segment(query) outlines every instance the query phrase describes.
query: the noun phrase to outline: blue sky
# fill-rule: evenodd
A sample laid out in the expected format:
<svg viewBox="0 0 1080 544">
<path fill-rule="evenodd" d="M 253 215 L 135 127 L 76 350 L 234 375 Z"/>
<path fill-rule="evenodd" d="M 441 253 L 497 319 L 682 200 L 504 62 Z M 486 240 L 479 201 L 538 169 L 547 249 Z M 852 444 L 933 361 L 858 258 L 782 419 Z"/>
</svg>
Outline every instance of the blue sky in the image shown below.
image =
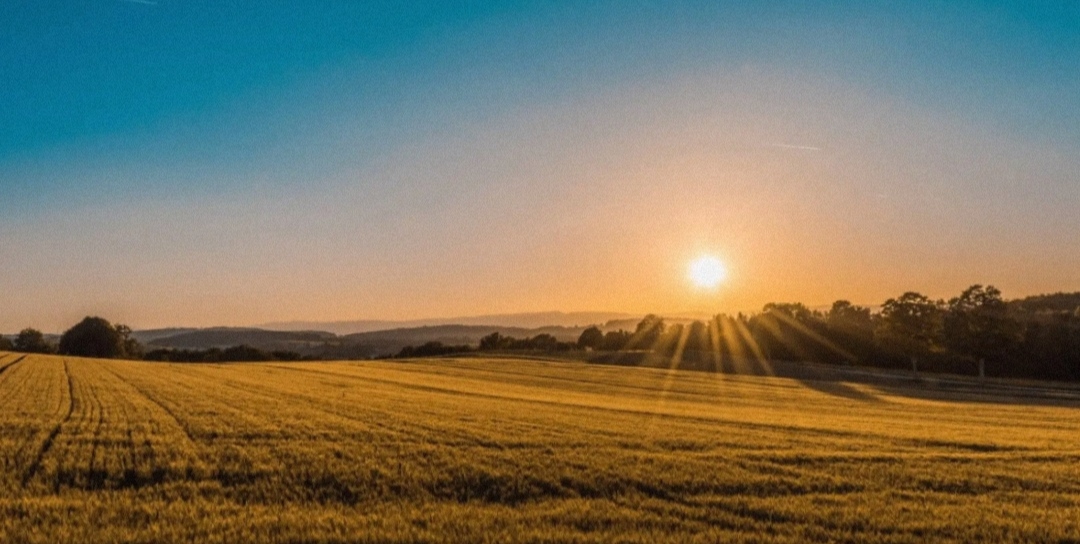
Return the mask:
<svg viewBox="0 0 1080 544">
<path fill-rule="evenodd" d="M 1062 246 L 1080 181 L 1073 168 L 1080 144 L 1080 8 L 1076 3 L 896 3 L 540 2 L 278 2 L 237 6 L 212 2 L 105 0 L 89 2 L 12 2 L 0 17 L 0 251 L 25 257 L 0 264 L 0 304 L 10 309 L 0 327 L 58 327 L 88 311 L 139 324 L 240 324 L 291 319 L 406 318 L 495 312 L 587 309 L 641 311 L 749 309 L 780 296 L 821 304 L 843 295 L 870 304 L 901 285 L 943 296 L 977 281 L 994 280 L 1014 296 L 1044 289 L 1080 289 L 1075 250 Z M 696 296 L 675 278 L 690 252 L 727 253 L 735 277 L 728 293 Z M 782 266 L 761 245 L 816 247 L 800 264 L 815 271 L 840 261 L 853 271 L 824 286 L 779 276 Z M 581 238 L 597 233 L 628 249 L 564 261 Z M 761 155 L 772 143 L 821 149 L 828 162 L 791 165 L 807 157 Z M 814 237 L 754 207 L 776 201 L 780 216 L 837 226 Z M 654 183 L 693 202 L 654 210 L 641 203 Z M 729 178 L 726 189 L 704 174 L 751 163 L 772 173 Z M 679 225 L 671 239 L 643 241 L 642 221 Z M 885 209 L 867 200 L 845 216 L 833 206 L 851 203 L 854 194 L 889 198 Z M 889 259 L 930 264 L 886 273 Z M 894 253 L 857 257 L 860 248 L 890 247 Z M 924 249 L 903 240 L 949 239 Z M 715 210 L 696 201 L 695 194 L 715 195 Z M 836 193 L 811 210 L 798 207 L 809 200 Z M 595 200 L 618 191 L 611 207 Z M 962 247 L 959 267 L 946 263 Z M 494 238 L 477 248 L 476 235 Z"/>
</svg>

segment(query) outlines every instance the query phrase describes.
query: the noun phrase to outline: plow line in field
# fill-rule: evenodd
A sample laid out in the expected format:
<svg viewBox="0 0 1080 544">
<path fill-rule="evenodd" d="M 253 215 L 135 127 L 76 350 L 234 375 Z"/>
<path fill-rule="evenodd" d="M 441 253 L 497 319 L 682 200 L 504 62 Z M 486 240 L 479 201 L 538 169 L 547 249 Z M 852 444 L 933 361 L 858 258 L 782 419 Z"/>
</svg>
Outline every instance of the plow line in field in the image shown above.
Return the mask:
<svg viewBox="0 0 1080 544">
<path fill-rule="evenodd" d="M 64 424 L 71 420 L 75 407 L 74 383 L 70 372 L 69 363 L 64 360 L 64 371 L 67 379 L 68 403 L 68 409 L 62 420 L 55 425 L 45 439 L 34 458 L 27 469 L 22 478 L 22 486 L 25 488 L 38 472 L 45 456 L 52 447 Z"/>
</svg>

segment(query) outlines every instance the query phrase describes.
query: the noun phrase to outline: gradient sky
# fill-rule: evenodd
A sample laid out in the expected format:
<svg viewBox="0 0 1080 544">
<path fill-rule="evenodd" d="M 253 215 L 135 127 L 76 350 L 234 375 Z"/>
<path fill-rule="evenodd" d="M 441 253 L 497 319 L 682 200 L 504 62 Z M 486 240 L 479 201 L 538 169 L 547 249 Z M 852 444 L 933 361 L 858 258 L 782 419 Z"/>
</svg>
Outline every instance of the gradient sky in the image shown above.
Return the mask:
<svg viewBox="0 0 1080 544">
<path fill-rule="evenodd" d="M 823 305 L 840 298 L 871 305 L 909 289 L 947 298 L 973 283 L 994 283 L 1009 297 L 1080 289 L 1080 9 L 1075 2 L 764 3 L 706 2 L 423 2 L 287 1 L 246 4 L 176 0 L 14 1 L 0 12 L 0 332 L 31 326 L 58 332 L 90 313 L 138 327 L 236 325 L 288 320 L 401 319 L 531 311 L 717 312 L 758 309 L 771 300 Z M 726 261 L 730 278 L 715 293 L 695 289 L 686 278 L 687 263 L 706 252 Z"/>
</svg>

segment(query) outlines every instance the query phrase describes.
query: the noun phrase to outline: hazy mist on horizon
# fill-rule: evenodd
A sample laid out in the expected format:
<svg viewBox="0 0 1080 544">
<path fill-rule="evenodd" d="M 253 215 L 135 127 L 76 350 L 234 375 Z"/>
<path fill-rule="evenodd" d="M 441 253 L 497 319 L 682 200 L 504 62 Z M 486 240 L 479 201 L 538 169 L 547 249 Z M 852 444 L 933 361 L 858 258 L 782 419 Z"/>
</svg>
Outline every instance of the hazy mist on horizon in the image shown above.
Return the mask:
<svg viewBox="0 0 1080 544">
<path fill-rule="evenodd" d="M 973 283 L 996 284 L 1008 298 L 1080 288 L 1080 7 L 1076 4 L 837 3 L 591 2 L 285 2 L 242 8 L 201 2 L 116 0 L 79 4 L 15 1 L 0 16 L 0 237 L 0 332 L 30 326 L 58 332 L 90 313 L 138 327 L 240 325 L 287 321 L 410 320 L 448 316 L 566 311 L 715 313 L 758 309 L 769 301 L 798 301 L 815 307 L 841 298 L 872 305 L 908 290 L 948 298 Z M 702 254 L 716 255 L 728 268 L 728 279 L 715 290 L 696 289 L 687 279 L 687 263 Z"/>
</svg>

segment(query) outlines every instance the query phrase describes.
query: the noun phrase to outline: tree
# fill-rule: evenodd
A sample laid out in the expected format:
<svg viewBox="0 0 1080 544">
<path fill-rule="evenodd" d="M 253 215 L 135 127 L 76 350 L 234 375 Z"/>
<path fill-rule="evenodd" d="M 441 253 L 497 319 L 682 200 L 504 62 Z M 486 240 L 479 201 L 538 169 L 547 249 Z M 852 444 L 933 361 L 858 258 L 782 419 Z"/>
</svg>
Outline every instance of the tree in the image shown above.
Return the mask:
<svg viewBox="0 0 1080 544">
<path fill-rule="evenodd" d="M 826 316 L 826 322 L 832 328 L 845 333 L 870 338 L 873 333 L 873 322 L 871 312 L 869 308 L 857 306 L 846 300 L 835 301 Z"/>
<path fill-rule="evenodd" d="M 13 347 L 15 351 L 30 353 L 54 353 L 53 347 L 45 338 L 41 331 L 31 328 L 26 328 L 19 332 L 13 343 Z"/>
<path fill-rule="evenodd" d="M 549 334 L 543 333 L 528 339 L 529 349 L 534 349 L 546 351 L 554 351 L 558 349 L 559 343 L 555 337 Z"/>
<path fill-rule="evenodd" d="M 137 342 L 130 338 L 131 329 L 122 325 L 114 327 L 110 322 L 102 318 L 88 316 L 79 323 L 66 331 L 61 337 L 59 346 L 60 353 L 85 357 L 104 358 L 123 358 L 129 356 L 129 349 L 136 351 Z"/>
<path fill-rule="evenodd" d="M 684 338 L 686 329 L 682 323 L 675 323 L 664 327 L 657 339 L 646 346 L 636 345 L 638 347 L 645 347 L 653 352 L 668 356 L 673 356 L 681 349 L 686 349 L 685 343 L 681 342 Z"/>
<path fill-rule="evenodd" d="M 854 305 L 845 299 L 834 302 L 831 308 L 825 315 L 825 329 L 823 333 L 832 342 L 850 355 L 846 362 L 868 362 L 876 357 L 877 347 L 874 342 L 874 331 L 875 319 L 869 308 Z"/>
<path fill-rule="evenodd" d="M 13 351 L 13 345 L 11 341 L 7 338 L 1 335 L 0 336 L 0 351 Z"/>
<path fill-rule="evenodd" d="M 750 343 L 749 330 L 746 326 L 746 318 L 741 314 L 735 317 L 724 314 L 716 314 L 710 324 L 710 337 L 715 336 L 715 343 L 713 347 L 723 359 L 737 357 L 742 358 L 757 357 L 757 346 Z"/>
<path fill-rule="evenodd" d="M 480 339 L 479 346 L 479 350 L 496 350 L 505 348 L 507 338 L 502 336 L 499 332 L 494 332 Z"/>
<path fill-rule="evenodd" d="M 709 326 L 700 321 L 694 321 L 687 327 L 685 334 L 684 350 L 688 351 L 707 352 L 716 352 L 718 347 L 713 345 L 713 340 L 710 334 Z"/>
<path fill-rule="evenodd" d="M 662 318 L 654 314 L 648 314 L 638 324 L 630 340 L 628 347 L 634 349 L 653 349 L 657 344 L 665 328 L 665 322 Z"/>
<path fill-rule="evenodd" d="M 429 357 L 465 353 L 473 351 L 473 348 L 467 345 L 446 345 L 439 341 L 429 341 L 419 346 L 407 346 L 401 349 L 394 357 L 399 358 Z"/>
<path fill-rule="evenodd" d="M 132 336 L 133 332 L 131 328 L 122 324 L 116 324 L 114 328 L 121 336 L 123 340 L 124 352 L 127 358 L 137 359 L 142 358 L 144 351 L 142 345 Z"/>
<path fill-rule="evenodd" d="M 944 336 L 947 347 L 959 355 L 979 362 L 981 376 L 985 361 L 990 360 L 998 363 L 1019 344 L 1022 337 L 1019 323 L 1010 317 L 1007 304 L 1003 301 L 1000 291 L 992 286 L 973 285 L 967 289 L 958 297 L 951 299 L 948 304 L 943 323 Z"/>
<path fill-rule="evenodd" d="M 583 331 L 577 341 L 577 346 L 582 349 L 587 348 L 597 349 L 603 343 L 604 337 L 604 333 L 596 326 L 591 326 Z"/>
<path fill-rule="evenodd" d="M 598 349 L 608 351 L 618 351 L 624 349 L 630 340 L 631 336 L 629 332 L 621 329 L 617 331 L 609 331 L 605 334 L 602 342 L 598 347 Z"/>
<path fill-rule="evenodd" d="M 883 304 L 878 329 L 878 336 L 885 342 L 897 348 L 911 358 L 914 367 L 918 357 L 926 355 L 940 346 L 942 330 L 942 311 L 940 303 L 932 301 L 925 296 L 915 292 L 907 292 L 895 299 L 889 299 Z"/>
<path fill-rule="evenodd" d="M 763 308 L 763 313 L 775 313 L 783 315 L 800 322 L 804 323 L 809 321 L 814 317 L 814 313 L 801 303 L 767 303 Z"/>
</svg>

